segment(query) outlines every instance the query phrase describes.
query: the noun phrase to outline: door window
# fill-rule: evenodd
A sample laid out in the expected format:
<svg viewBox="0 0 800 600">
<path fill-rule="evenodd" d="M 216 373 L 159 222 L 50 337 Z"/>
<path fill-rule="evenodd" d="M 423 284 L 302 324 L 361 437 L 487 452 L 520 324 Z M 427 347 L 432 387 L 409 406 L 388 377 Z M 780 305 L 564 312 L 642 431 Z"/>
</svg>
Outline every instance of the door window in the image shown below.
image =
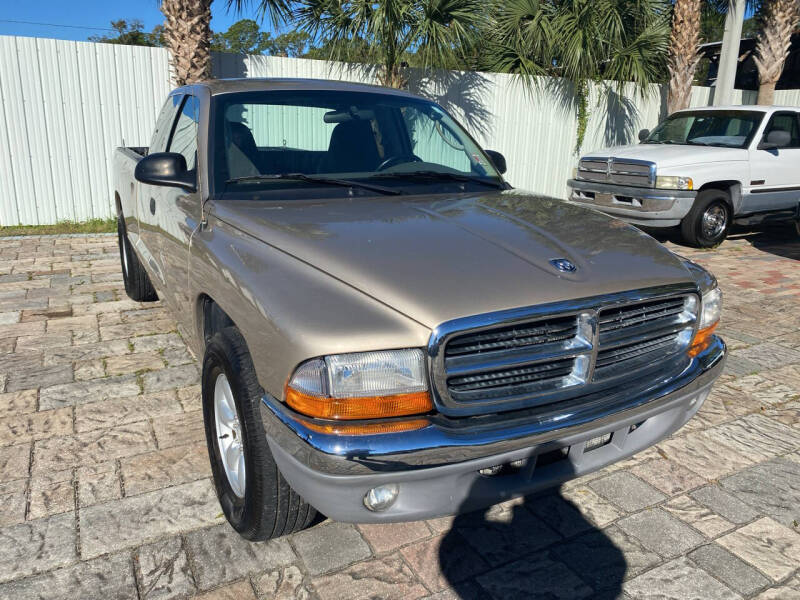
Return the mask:
<svg viewBox="0 0 800 600">
<path fill-rule="evenodd" d="M 186 99 L 182 106 L 168 147 L 170 152 L 176 152 L 182 154 L 185 158 L 188 171 L 194 169 L 196 164 L 197 146 L 197 129 L 199 108 L 197 98 L 193 96 L 186 96 Z"/>
<path fill-rule="evenodd" d="M 764 132 L 763 139 L 766 140 L 769 134 L 773 131 L 780 130 L 790 133 L 790 144 L 785 148 L 800 148 L 800 127 L 798 123 L 798 117 L 797 113 L 791 112 L 781 112 L 773 115 Z"/>
<path fill-rule="evenodd" d="M 168 97 L 158 117 L 149 149 L 149 153 L 163 152 L 166 151 L 168 139 L 179 107 L 184 96 L 179 94 L 175 94 Z"/>
</svg>

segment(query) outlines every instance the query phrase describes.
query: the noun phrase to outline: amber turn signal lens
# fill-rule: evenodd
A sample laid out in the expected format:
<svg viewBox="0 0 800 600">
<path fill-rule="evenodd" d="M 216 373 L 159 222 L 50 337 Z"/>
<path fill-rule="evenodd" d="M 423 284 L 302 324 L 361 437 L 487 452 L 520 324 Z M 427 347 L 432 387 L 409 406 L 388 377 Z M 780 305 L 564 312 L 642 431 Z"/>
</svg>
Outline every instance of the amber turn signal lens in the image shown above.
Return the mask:
<svg viewBox="0 0 800 600">
<path fill-rule="evenodd" d="M 298 412 L 315 418 L 348 420 L 382 418 L 413 415 L 433 411 L 433 404 L 429 392 L 418 392 L 383 396 L 340 398 L 319 397 L 302 393 L 290 387 L 286 387 L 286 401 L 289 406 Z"/>
<path fill-rule="evenodd" d="M 303 425 L 312 430 L 321 433 L 336 435 L 371 435 L 392 433 L 410 431 L 423 428 L 429 424 L 428 419 L 414 419 L 410 420 L 379 423 L 356 424 L 342 423 L 327 423 L 323 424 L 302 420 Z"/>
<path fill-rule="evenodd" d="M 715 323 L 709 327 L 698 330 L 688 351 L 689 357 L 695 357 L 707 348 L 710 344 L 713 333 L 717 327 L 718 323 Z"/>
</svg>

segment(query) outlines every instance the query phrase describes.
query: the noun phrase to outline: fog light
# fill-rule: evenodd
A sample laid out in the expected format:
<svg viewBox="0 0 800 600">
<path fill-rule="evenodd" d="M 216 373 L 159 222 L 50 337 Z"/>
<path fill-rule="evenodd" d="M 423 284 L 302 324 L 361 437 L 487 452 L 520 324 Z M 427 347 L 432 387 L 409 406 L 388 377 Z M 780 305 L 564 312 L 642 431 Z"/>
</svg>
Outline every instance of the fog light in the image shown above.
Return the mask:
<svg viewBox="0 0 800 600">
<path fill-rule="evenodd" d="M 603 446 L 611 442 L 612 433 L 608 433 L 591 439 L 587 441 L 584 448 L 584 452 L 588 452 Z"/>
<path fill-rule="evenodd" d="M 484 468 L 479 470 L 480 475 L 489 476 L 497 475 L 502 469 L 504 465 L 495 465 L 493 466 Z"/>
<path fill-rule="evenodd" d="M 366 508 L 374 512 L 386 510 L 395 502 L 399 493 L 399 488 L 397 484 L 386 484 L 370 489 L 364 497 L 364 504 Z"/>
</svg>

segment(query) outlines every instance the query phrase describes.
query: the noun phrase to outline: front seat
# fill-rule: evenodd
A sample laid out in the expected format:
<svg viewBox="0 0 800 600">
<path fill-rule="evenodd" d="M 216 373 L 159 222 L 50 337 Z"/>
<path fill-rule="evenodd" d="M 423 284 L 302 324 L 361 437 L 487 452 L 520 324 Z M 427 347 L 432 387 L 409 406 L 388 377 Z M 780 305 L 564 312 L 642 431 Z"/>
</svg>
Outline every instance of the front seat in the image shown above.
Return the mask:
<svg viewBox="0 0 800 600">
<path fill-rule="evenodd" d="M 258 164 L 259 152 L 251 130 L 245 124 L 238 122 L 230 122 L 231 142 L 236 145 L 249 160 L 255 164 Z"/>
<path fill-rule="evenodd" d="M 355 119 L 338 123 L 332 132 L 327 153 L 320 162 L 319 173 L 333 173 L 366 172 L 373 171 L 378 166 L 380 159 L 371 122 L 367 120 Z"/>
<path fill-rule="evenodd" d="M 251 176 L 260 174 L 259 163 L 259 152 L 251 130 L 244 123 L 227 121 L 229 141 L 226 151 L 228 163 L 228 173 L 230 177 L 236 177 Z"/>
</svg>

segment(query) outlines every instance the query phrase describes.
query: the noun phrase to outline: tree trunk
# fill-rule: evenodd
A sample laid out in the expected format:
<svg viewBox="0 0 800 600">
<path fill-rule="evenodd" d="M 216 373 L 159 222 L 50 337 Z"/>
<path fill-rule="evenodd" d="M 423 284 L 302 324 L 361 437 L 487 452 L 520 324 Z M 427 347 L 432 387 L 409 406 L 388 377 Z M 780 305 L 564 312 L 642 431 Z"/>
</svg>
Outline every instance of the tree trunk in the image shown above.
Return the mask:
<svg viewBox="0 0 800 600">
<path fill-rule="evenodd" d="M 396 64 L 390 65 L 381 65 L 378 74 L 378 83 L 383 86 L 399 89 L 406 89 L 408 85 L 407 68 L 405 63 Z"/>
<path fill-rule="evenodd" d="M 193 83 L 210 77 L 211 0 L 162 0 L 161 10 L 165 16 L 164 36 L 170 51 L 174 81 L 177 86 Z"/>
<path fill-rule="evenodd" d="M 772 105 L 774 102 L 774 95 L 776 84 L 776 82 L 766 82 L 760 83 L 758 93 L 757 104 L 762 105 Z"/>
<path fill-rule="evenodd" d="M 757 103 L 761 105 L 769 105 L 773 103 L 775 86 L 782 72 L 785 60 L 788 55 L 791 41 L 791 35 L 800 20 L 800 13 L 798 9 L 798 0 L 769 0 L 765 2 L 761 29 L 758 36 L 755 51 L 754 61 L 758 70 L 760 86 Z"/>
<path fill-rule="evenodd" d="M 669 74 L 669 86 L 667 104 L 667 114 L 690 106 L 691 90 L 695 72 L 699 59 L 698 51 L 700 31 L 701 0 L 676 0 L 674 5 L 668 62 Z"/>
</svg>

